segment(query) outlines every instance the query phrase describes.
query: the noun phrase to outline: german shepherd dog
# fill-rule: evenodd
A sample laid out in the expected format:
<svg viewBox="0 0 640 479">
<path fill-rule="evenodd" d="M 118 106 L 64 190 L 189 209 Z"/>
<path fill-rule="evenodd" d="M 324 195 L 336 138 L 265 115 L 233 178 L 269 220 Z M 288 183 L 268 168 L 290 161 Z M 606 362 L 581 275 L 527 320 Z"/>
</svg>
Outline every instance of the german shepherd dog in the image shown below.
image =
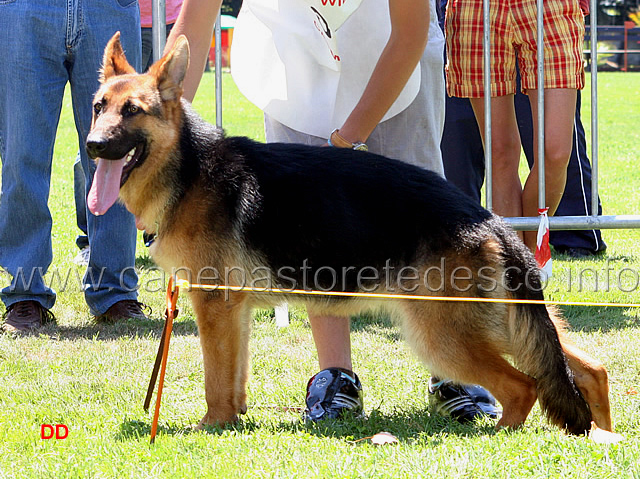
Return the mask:
<svg viewBox="0 0 640 479">
<path fill-rule="evenodd" d="M 566 341 L 560 320 L 542 304 L 491 302 L 498 297 L 508 300 L 543 300 L 541 277 L 532 254 L 501 219 L 483 208 L 434 173 L 368 152 L 290 144 L 262 144 L 243 137 L 225 137 L 222 131 L 202 120 L 182 97 L 182 85 L 189 60 L 188 41 L 183 37 L 145 74 L 137 74 L 127 62 L 117 33 L 106 46 L 99 90 L 95 96 L 93 122 L 85 147 L 98 164 L 87 204 L 94 215 L 104 214 L 118 197 L 135 217 L 138 227 L 157 236 L 149 252 L 161 267 L 185 277 L 206 271 L 207 284 L 255 285 L 267 291 L 190 290 L 203 352 L 207 411 L 199 425 L 232 423 L 245 411 L 249 355 L 248 346 L 252 308 L 299 300 L 317 314 L 348 316 L 369 309 L 383 309 L 402 327 L 405 338 L 434 375 L 461 383 L 478 384 L 490 390 L 504 408 L 497 427 L 518 427 L 524 422 L 537 398 L 550 422 L 574 434 L 585 434 L 593 420 L 600 429 L 611 430 L 607 372 L 603 365 Z M 392 299 L 282 294 L 282 288 L 307 290 L 382 293 L 395 293 Z M 411 299 L 411 295 L 453 297 L 452 301 Z M 465 297 L 490 301 L 453 301 Z"/>
</svg>

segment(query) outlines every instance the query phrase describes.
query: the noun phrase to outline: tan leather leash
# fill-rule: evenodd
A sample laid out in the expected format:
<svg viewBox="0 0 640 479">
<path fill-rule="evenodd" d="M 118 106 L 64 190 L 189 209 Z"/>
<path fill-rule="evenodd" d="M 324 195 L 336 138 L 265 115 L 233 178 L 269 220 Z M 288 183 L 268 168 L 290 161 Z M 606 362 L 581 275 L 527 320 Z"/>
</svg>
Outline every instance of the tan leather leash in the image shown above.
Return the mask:
<svg viewBox="0 0 640 479">
<path fill-rule="evenodd" d="M 156 381 L 158 377 L 158 371 L 160 374 L 156 402 L 151 431 L 150 443 L 153 444 L 156 436 L 163 386 L 168 358 L 168 353 L 171 334 L 174 320 L 178 315 L 179 311 L 176 307 L 179 294 L 179 286 L 175 285 L 173 275 L 169 280 L 167 291 L 167 307 L 165 313 L 165 322 L 161 337 L 158 351 L 153 368 L 144 404 L 144 411 L 148 412 Z"/>
</svg>

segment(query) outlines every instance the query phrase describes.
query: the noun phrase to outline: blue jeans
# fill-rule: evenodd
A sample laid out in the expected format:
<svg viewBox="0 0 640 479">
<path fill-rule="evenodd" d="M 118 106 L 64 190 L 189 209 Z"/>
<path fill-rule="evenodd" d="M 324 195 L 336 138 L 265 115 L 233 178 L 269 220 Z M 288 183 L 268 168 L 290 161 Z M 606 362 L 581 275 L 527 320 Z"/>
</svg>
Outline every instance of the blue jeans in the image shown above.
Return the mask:
<svg viewBox="0 0 640 479">
<path fill-rule="evenodd" d="M 1 291 L 1 298 L 7 307 L 19 301 L 34 300 L 50 310 L 55 303 L 55 293 L 42 278 L 52 262 L 52 219 L 47 203 L 49 195 L 53 149 L 66 83 L 70 83 L 75 123 L 78 134 L 82 166 L 89 190 L 95 167 L 88 159 L 84 146 L 91 122 L 93 96 L 98 87 L 98 74 L 105 45 L 116 31 L 121 31 L 121 39 L 128 59 L 134 67 L 139 68 L 141 55 L 140 24 L 137 0 L 0 0 L 0 156 L 2 160 L 2 191 L 0 197 L 0 264 L 13 278 L 12 283 Z M 134 270 L 136 231 L 133 217 L 121 205 L 115 205 L 105 216 L 97 217 L 89 214 L 87 224 L 91 250 L 90 263 L 83 281 L 85 298 L 92 314 L 101 314 L 117 301 L 137 298 L 137 276 Z"/>
</svg>

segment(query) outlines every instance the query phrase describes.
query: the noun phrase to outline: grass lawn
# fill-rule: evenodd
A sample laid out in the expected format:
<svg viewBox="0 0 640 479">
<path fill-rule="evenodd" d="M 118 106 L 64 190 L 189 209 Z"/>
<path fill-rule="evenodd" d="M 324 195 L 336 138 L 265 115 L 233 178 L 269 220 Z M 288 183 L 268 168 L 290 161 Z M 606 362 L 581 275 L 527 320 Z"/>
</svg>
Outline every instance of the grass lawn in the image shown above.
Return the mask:
<svg viewBox="0 0 640 479">
<path fill-rule="evenodd" d="M 318 369 L 305 311 L 294 308 L 290 327 L 276 328 L 272 311 L 256 311 L 251 343 L 252 365 L 248 389 L 249 411 L 236 426 L 197 432 L 190 428 L 205 412 L 201 353 L 192 311 L 184 295 L 180 300 L 181 315 L 175 323 L 156 444 L 149 446 L 151 416 L 141 409 L 161 330 L 166 279 L 154 266 L 139 238 L 138 259 L 142 301 L 153 307 L 153 319 L 145 322 L 120 322 L 114 325 L 95 325 L 83 300 L 79 281 L 84 270 L 72 262 L 76 254 L 72 167 L 78 146 L 72 119 L 70 100 L 66 97 L 54 158 L 50 206 L 54 221 L 53 237 L 54 261 L 49 276 L 59 294 L 54 311 L 59 323 L 43 328 L 38 335 L 15 338 L 0 334 L 0 478 L 87 477 L 293 477 L 475 477 L 640 478 L 640 311 L 634 308 L 563 306 L 576 344 L 605 363 L 610 373 L 612 413 L 616 430 L 626 437 L 619 445 L 597 445 L 582 437 L 570 437 L 545 422 L 537 406 L 521 430 L 496 432 L 491 421 L 462 426 L 431 413 L 427 401 L 428 372 L 416 359 L 385 317 L 360 317 L 352 322 L 353 361 L 365 387 L 366 420 L 347 420 L 340 424 L 303 425 L 297 408 L 303 404 L 306 381 Z M 632 73 L 603 73 L 599 75 L 600 190 L 605 214 L 640 214 L 640 175 L 637 163 L 640 156 L 640 75 Z M 548 296 L 556 300 L 640 303 L 640 256 L 637 251 L 640 230 L 606 230 L 603 235 L 609 247 L 603 256 L 581 261 L 554 256 L 554 276 L 546 288 Z M 228 133 L 263 139 L 261 113 L 239 95 L 229 75 L 224 75 L 224 125 Z M 215 121 L 213 74 L 207 73 L 194 105 L 209 121 Z M 41 440 L 41 424 L 65 424 L 68 428 L 67 439 Z M 396 445 L 375 446 L 366 438 L 382 431 L 388 431 L 400 439 Z M 589 94 L 583 97 L 584 124 L 589 125 Z M 0 275 L 0 285 L 8 285 L 9 277 Z"/>
</svg>

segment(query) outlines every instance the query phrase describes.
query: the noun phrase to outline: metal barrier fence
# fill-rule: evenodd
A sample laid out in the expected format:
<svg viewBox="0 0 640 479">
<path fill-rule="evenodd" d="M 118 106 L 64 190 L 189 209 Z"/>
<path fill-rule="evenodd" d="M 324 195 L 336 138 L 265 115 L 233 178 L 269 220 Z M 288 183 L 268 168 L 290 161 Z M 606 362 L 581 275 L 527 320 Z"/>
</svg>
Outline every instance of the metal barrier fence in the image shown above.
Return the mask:
<svg viewBox="0 0 640 479">
<path fill-rule="evenodd" d="M 577 216 L 549 216 L 549 227 L 553 230 L 626 229 L 640 228 L 640 215 L 598 215 L 598 166 L 598 112 L 597 89 L 597 66 L 591 68 L 591 132 L 592 196 L 591 215 Z M 483 10 L 484 30 L 483 37 L 484 49 L 485 119 L 485 161 L 486 165 L 485 176 L 485 200 L 487 209 L 492 209 L 492 191 L 491 124 L 490 65 L 489 0 L 483 0 Z M 539 138 L 538 147 L 538 196 L 540 209 L 545 207 L 544 129 L 544 88 L 538 88 L 538 121 L 537 125 Z M 215 48 L 215 79 L 216 125 L 222 128 L 222 74 L 221 27 L 219 14 L 214 28 Z M 153 52 L 154 60 L 158 60 L 165 45 L 165 0 L 152 0 L 153 28 Z M 540 221 L 539 217 L 510 217 L 504 219 L 516 230 L 537 230 Z M 590 0 L 590 11 L 595 13 L 590 16 L 590 52 L 597 52 L 597 0 Z M 543 0 L 537 0 L 538 23 L 537 40 L 539 45 L 543 44 L 544 33 L 543 16 Z M 543 56 L 539 54 L 537 69 L 538 85 L 544 85 L 544 69 Z"/>
<path fill-rule="evenodd" d="M 598 113 L 597 90 L 597 67 L 591 67 L 591 142 L 592 180 L 592 215 L 580 216 L 549 216 L 549 225 L 551 230 L 613 229 L 640 228 L 640 215 L 598 215 L 599 180 L 598 169 Z M 491 210 L 492 185 L 491 172 L 491 120 L 490 84 L 489 13 L 489 0 L 483 0 L 484 13 L 484 50 L 485 116 L 488 120 L 485 124 L 486 198 L 486 207 Z M 538 88 L 538 108 L 539 114 L 537 126 L 538 130 L 538 188 L 539 208 L 545 208 L 544 138 L 544 88 Z M 540 220 L 535 217 L 514 217 L 505 219 L 515 230 L 536 230 Z M 590 52 L 597 52 L 597 0 L 590 0 L 590 11 L 595 13 L 590 16 Z M 537 44 L 542 45 L 544 36 L 543 13 L 543 0 L 537 0 L 538 21 L 537 28 Z M 544 64 L 542 55 L 538 55 L 537 73 L 538 85 L 544 85 Z"/>
<path fill-rule="evenodd" d="M 157 61 L 160 58 L 166 43 L 165 31 L 166 17 L 166 0 L 152 0 L 152 35 L 153 41 L 152 45 L 153 51 L 153 61 Z M 215 93 L 216 115 L 216 126 L 222 128 L 222 74 L 221 51 L 221 16 L 219 12 L 214 28 L 215 50 Z"/>
</svg>

